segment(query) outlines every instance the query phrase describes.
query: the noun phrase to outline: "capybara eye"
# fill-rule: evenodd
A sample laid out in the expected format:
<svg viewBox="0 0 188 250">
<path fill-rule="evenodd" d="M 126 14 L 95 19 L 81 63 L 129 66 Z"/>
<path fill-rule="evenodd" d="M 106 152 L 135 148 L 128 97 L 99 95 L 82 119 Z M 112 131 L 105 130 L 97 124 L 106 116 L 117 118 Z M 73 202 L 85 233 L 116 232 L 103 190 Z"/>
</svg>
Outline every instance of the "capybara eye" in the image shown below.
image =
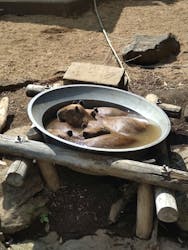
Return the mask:
<svg viewBox="0 0 188 250">
<path fill-rule="evenodd" d="M 83 132 L 83 136 L 86 140 L 88 137 L 88 133 L 87 132 Z"/>
<path fill-rule="evenodd" d="M 94 108 L 94 110 L 97 114 L 98 113 L 98 109 L 96 108 Z"/>
<path fill-rule="evenodd" d="M 84 123 L 81 125 L 81 129 L 82 127 L 83 129 L 87 127 L 87 125 L 88 124 Z"/>
<path fill-rule="evenodd" d="M 69 137 L 73 136 L 73 133 L 70 129 L 69 131 L 68 129 L 67 134 Z"/>
<path fill-rule="evenodd" d="M 96 117 L 96 113 L 97 112 L 93 111 L 92 110 L 91 115 L 94 119 Z"/>
</svg>

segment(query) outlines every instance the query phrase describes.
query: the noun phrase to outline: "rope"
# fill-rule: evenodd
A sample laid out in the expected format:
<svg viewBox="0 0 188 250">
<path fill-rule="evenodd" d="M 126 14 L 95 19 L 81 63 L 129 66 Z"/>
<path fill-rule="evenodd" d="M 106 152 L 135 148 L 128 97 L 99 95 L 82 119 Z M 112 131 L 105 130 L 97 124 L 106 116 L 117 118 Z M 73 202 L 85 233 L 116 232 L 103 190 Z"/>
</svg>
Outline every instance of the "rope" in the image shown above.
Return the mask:
<svg viewBox="0 0 188 250">
<path fill-rule="evenodd" d="M 112 51 L 112 52 L 114 55 L 116 59 L 117 63 L 118 63 L 120 68 L 124 69 L 126 77 L 127 77 L 128 83 L 130 82 L 130 78 L 127 72 L 126 72 L 122 62 L 121 61 L 114 48 L 111 42 L 105 29 L 101 18 L 97 7 L 96 0 L 92 0 L 94 1 L 94 8 L 96 15 L 98 19 L 99 24 L 101 28 L 107 42 Z"/>
</svg>

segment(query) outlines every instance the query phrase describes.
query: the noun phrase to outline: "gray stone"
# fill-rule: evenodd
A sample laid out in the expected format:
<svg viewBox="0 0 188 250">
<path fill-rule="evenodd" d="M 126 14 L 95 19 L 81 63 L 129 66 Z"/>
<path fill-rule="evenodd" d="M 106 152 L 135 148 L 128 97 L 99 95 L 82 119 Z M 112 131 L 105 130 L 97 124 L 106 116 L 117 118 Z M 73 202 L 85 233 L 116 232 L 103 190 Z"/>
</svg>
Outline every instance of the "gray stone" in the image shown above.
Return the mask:
<svg viewBox="0 0 188 250">
<path fill-rule="evenodd" d="M 12 136 L 15 137 L 19 135 L 20 136 L 26 136 L 28 131 L 29 131 L 29 130 L 31 126 L 21 126 L 23 127 L 19 127 L 12 129 L 11 129 L 5 132 L 4 134 L 8 136 Z"/>
<path fill-rule="evenodd" d="M 179 217 L 177 223 L 177 224 L 181 230 L 186 231 L 188 231 L 188 198 L 186 194 L 180 194 L 176 199 L 179 211 Z"/>
<path fill-rule="evenodd" d="M 0 213 L 2 232 L 11 234 L 17 232 L 28 227 L 35 218 L 39 215 L 45 210 L 46 212 L 45 205 L 47 202 L 47 197 L 41 194 L 37 194 L 43 190 L 43 183 L 39 174 L 37 168 L 31 168 L 29 173 L 22 187 L 13 187 L 4 182 L 1 186 L 3 191 L 1 192 L 2 196 L 0 199 Z"/>
<path fill-rule="evenodd" d="M 107 66 L 103 65 L 99 65 L 88 63 L 83 63 L 73 62 L 70 66 L 66 72 L 64 76 L 64 84 L 70 84 L 74 83 L 75 84 L 77 83 L 96 84 L 109 86 L 121 88 L 125 88 L 124 83 L 124 69 L 117 67 Z"/>
<path fill-rule="evenodd" d="M 165 238 L 160 238 L 158 242 L 158 246 L 152 244 L 151 240 L 147 241 L 140 240 L 136 238 L 126 238 L 115 236 L 110 236 L 103 230 L 98 230 L 95 235 L 86 236 L 80 239 L 74 240 L 69 240 L 63 244 L 59 244 L 58 240 L 54 242 L 54 241 L 46 243 L 43 238 L 48 238 L 49 236 L 44 237 L 35 241 L 26 242 L 19 244 L 15 245 L 11 245 L 11 250 L 34 250 L 32 249 L 39 250 L 92 250 L 90 249 L 97 250 L 133 250 L 131 249 L 138 250 L 154 250 L 158 249 L 165 250 L 185 250 L 188 248 L 181 248 L 180 244 L 169 240 Z"/>
<path fill-rule="evenodd" d="M 179 54 L 180 50 L 180 45 L 176 38 L 173 34 L 169 33 L 170 34 L 167 34 L 156 36 L 140 35 L 136 36 L 132 44 L 131 44 L 127 47 L 125 49 L 123 53 L 123 58 L 125 62 L 126 60 L 128 64 L 145 65 L 151 65 L 155 64 L 170 61 L 168 60 L 173 59 Z"/>
</svg>

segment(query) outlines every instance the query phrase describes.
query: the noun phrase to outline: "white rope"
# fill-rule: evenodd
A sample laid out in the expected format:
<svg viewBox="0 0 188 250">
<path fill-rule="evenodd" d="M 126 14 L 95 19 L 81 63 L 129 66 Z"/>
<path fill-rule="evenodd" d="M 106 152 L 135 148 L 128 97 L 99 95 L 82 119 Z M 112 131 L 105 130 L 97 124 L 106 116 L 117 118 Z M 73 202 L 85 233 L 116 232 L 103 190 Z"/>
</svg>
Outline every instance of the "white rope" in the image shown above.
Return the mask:
<svg viewBox="0 0 188 250">
<path fill-rule="evenodd" d="M 109 38 L 102 22 L 102 20 L 99 13 L 96 2 L 96 0 L 92 0 L 94 1 L 94 9 L 98 19 L 100 26 L 105 37 L 107 42 L 113 53 L 120 67 L 124 69 L 124 71 L 125 69 L 120 59 L 112 45 L 112 44 Z M 126 77 L 127 77 L 128 83 L 130 82 L 130 78 L 127 72 L 125 71 Z"/>
</svg>

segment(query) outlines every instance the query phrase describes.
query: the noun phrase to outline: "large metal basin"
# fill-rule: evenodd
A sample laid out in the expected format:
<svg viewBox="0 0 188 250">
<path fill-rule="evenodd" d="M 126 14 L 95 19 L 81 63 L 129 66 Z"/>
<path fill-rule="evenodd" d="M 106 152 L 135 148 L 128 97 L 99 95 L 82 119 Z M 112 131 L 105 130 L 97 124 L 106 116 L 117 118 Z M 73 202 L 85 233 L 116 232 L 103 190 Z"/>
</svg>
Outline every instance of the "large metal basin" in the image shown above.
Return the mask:
<svg viewBox="0 0 188 250">
<path fill-rule="evenodd" d="M 129 92 L 109 87 L 90 85 L 81 84 L 79 85 L 70 85 L 45 91 L 35 96 L 30 102 L 28 106 L 28 114 L 31 121 L 43 134 L 47 141 L 51 143 L 55 144 L 59 146 L 70 146 L 76 149 L 89 150 L 94 152 L 109 153 L 128 153 L 141 152 L 153 147 L 159 144 L 165 140 L 169 133 L 171 127 L 170 122 L 166 114 L 158 107 L 148 102 L 143 98 Z M 161 129 L 161 134 L 159 138 L 151 143 L 140 147 L 123 149 L 116 149 L 96 148 L 79 145 L 75 143 L 62 139 L 51 134 L 45 129 L 44 124 L 49 120 L 55 117 L 56 111 L 62 106 L 73 102 L 74 101 L 81 100 L 90 101 L 92 100 L 93 105 L 96 106 L 98 101 L 103 101 L 109 106 L 117 106 L 119 105 L 126 108 L 131 109 L 139 113 L 146 118 L 155 122 Z"/>
</svg>

